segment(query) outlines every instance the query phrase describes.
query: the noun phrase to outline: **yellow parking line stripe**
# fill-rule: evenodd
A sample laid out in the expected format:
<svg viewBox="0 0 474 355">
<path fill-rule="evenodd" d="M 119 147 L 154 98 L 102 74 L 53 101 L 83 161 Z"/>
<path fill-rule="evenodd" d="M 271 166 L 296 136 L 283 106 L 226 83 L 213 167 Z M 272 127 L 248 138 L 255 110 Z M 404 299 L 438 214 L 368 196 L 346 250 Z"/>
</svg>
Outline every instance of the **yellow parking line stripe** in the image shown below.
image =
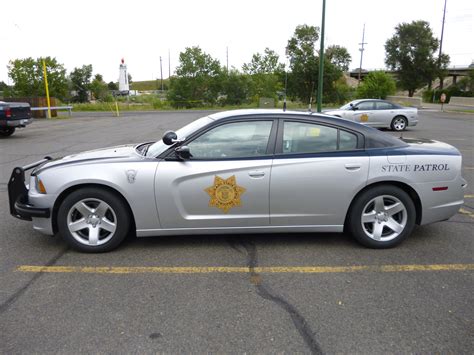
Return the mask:
<svg viewBox="0 0 474 355">
<path fill-rule="evenodd" d="M 73 266 L 42 266 L 22 265 L 15 270 L 21 272 L 66 273 L 82 273 L 105 274 L 197 274 L 224 273 L 266 273 L 270 274 L 287 273 L 300 273 L 307 274 L 330 273 L 378 272 L 402 272 L 425 271 L 459 271 L 474 270 L 474 264 L 439 264 L 427 265 L 416 264 L 412 265 L 377 265 L 343 266 L 280 266 L 258 267 L 253 268 L 245 267 L 149 267 L 95 267 Z"/>
<path fill-rule="evenodd" d="M 474 170 L 474 167 L 465 167 L 462 169 L 473 170 Z"/>
<path fill-rule="evenodd" d="M 460 208 L 459 211 L 459 213 L 466 215 L 470 217 L 473 217 L 474 219 L 474 213 L 467 210 L 463 208 Z"/>
<path fill-rule="evenodd" d="M 474 198 L 474 194 L 467 194 L 469 195 L 464 195 L 464 198 Z"/>
</svg>

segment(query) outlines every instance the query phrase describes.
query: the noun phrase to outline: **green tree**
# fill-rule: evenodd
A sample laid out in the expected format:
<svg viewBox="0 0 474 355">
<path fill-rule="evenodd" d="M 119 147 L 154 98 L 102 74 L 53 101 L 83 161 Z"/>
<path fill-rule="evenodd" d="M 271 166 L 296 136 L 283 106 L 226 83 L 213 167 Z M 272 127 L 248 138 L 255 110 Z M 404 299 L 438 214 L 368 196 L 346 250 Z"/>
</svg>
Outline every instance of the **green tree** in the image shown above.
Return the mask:
<svg viewBox="0 0 474 355">
<path fill-rule="evenodd" d="M 105 83 L 101 74 L 96 74 L 90 85 L 90 89 L 95 99 L 99 99 L 102 100 L 108 96 L 109 94 L 108 85 Z"/>
<path fill-rule="evenodd" d="M 118 90 L 119 86 L 118 88 L 118 84 L 112 81 L 107 84 L 109 90 Z"/>
<path fill-rule="evenodd" d="M 288 78 L 288 94 L 290 97 L 297 98 L 304 102 L 308 102 L 310 97 L 314 97 L 315 89 L 317 86 L 318 74 L 319 70 L 315 47 L 316 43 L 319 38 L 319 27 L 304 25 L 300 25 L 296 27 L 293 37 L 288 42 L 287 47 L 287 51 L 290 61 L 290 72 Z"/>
<path fill-rule="evenodd" d="M 9 76 L 14 83 L 11 89 L 10 96 L 24 96 L 28 97 L 39 96 L 45 96 L 45 90 L 43 70 L 43 58 L 34 59 L 30 57 L 23 59 L 17 59 L 10 61 L 7 67 Z M 50 96 L 54 97 L 63 98 L 67 95 L 67 84 L 66 71 L 63 65 L 59 63 L 56 58 L 44 57 L 47 72 L 49 91 Z"/>
<path fill-rule="evenodd" d="M 221 87 L 222 81 L 222 70 L 219 61 L 213 58 L 196 46 L 197 47 L 186 48 L 185 51 L 180 53 L 179 60 L 179 65 L 176 70 L 176 76 L 172 77 L 170 83 L 170 90 L 168 90 L 168 99 L 174 107 L 193 107 L 200 106 L 204 104 L 212 104 L 216 103 Z"/>
<path fill-rule="evenodd" d="M 383 71 L 373 71 L 368 74 L 357 89 L 357 98 L 374 98 L 385 99 L 389 95 L 394 94 L 396 90 L 396 83 L 394 79 L 388 74 Z"/>
<path fill-rule="evenodd" d="M 70 80 L 72 84 L 72 89 L 76 94 L 73 99 L 74 101 L 79 102 L 88 102 L 88 100 L 92 74 L 92 69 L 93 71 L 92 65 L 84 65 L 79 68 L 75 68 L 70 74 Z"/>
<path fill-rule="evenodd" d="M 232 69 L 226 74 L 228 75 L 223 75 L 222 89 L 222 93 L 224 98 L 222 101 L 223 104 L 234 105 L 241 105 L 247 102 L 250 95 L 250 80 L 248 76 L 241 74 L 237 69 Z"/>
<path fill-rule="evenodd" d="M 386 54 L 385 63 L 393 70 L 397 70 L 399 83 L 404 90 L 408 90 L 409 95 L 411 98 L 416 90 L 431 82 L 437 76 L 442 75 L 449 62 L 449 56 L 443 55 L 439 60 L 435 57 L 435 53 L 439 45 L 439 41 L 434 36 L 428 22 L 419 20 L 411 23 L 401 23 L 395 29 L 395 34 L 391 38 L 387 40 L 385 46 Z"/>
<path fill-rule="evenodd" d="M 250 94 L 255 102 L 261 97 L 267 97 L 276 98 L 277 92 L 283 87 L 282 80 L 284 72 L 284 65 L 279 62 L 279 56 L 272 50 L 266 47 L 263 54 L 257 53 L 252 56 L 251 62 L 247 63 L 243 65 L 243 71 L 250 79 Z"/>
<path fill-rule="evenodd" d="M 325 51 L 325 55 L 332 64 L 345 73 L 349 70 L 349 66 L 352 60 L 351 56 L 346 48 L 338 45 L 333 45 L 328 47 Z"/>
<path fill-rule="evenodd" d="M 290 58 L 290 72 L 288 76 L 288 96 L 299 99 L 303 102 L 308 102 L 312 98 L 314 101 L 318 82 L 319 66 L 319 56 L 316 50 L 316 43 L 319 38 L 319 28 L 305 25 L 299 25 L 295 30 L 293 37 L 288 41 L 287 52 Z M 323 88 L 324 86 L 323 99 L 324 102 L 337 102 L 341 101 L 340 96 L 336 91 L 342 85 L 336 85 L 338 81 L 343 75 L 342 70 L 331 62 L 329 58 L 325 56 L 324 61 L 324 65 Z"/>
</svg>

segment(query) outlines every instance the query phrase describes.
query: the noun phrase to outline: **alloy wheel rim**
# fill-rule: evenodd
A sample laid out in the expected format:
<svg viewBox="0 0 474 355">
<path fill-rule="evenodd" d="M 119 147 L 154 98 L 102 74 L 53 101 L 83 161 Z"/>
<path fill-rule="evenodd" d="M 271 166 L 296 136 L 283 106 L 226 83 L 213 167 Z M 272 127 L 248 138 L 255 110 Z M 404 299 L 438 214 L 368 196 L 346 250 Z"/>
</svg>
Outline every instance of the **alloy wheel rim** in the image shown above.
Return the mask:
<svg viewBox="0 0 474 355">
<path fill-rule="evenodd" d="M 379 242 L 387 242 L 396 238 L 404 231 L 407 224 L 408 215 L 405 205 L 397 198 L 390 195 L 380 195 L 370 200 L 365 206 L 362 211 L 361 218 L 361 223 L 364 233 L 370 238 Z"/>
<path fill-rule="evenodd" d="M 117 218 L 115 212 L 110 205 L 100 199 L 92 198 L 87 198 L 79 201 L 72 206 L 68 212 L 67 217 L 67 226 L 69 231 L 75 240 L 83 245 L 92 246 L 98 246 L 107 243 L 115 234 L 117 227 Z"/>
<path fill-rule="evenodd" d="M 395 129 L 398 130 L 403 130 L 405 128 L 406 124 L 405 120 L 403 118 L 399 118 L 395 120 L 394 125 Z"/>
</svg>

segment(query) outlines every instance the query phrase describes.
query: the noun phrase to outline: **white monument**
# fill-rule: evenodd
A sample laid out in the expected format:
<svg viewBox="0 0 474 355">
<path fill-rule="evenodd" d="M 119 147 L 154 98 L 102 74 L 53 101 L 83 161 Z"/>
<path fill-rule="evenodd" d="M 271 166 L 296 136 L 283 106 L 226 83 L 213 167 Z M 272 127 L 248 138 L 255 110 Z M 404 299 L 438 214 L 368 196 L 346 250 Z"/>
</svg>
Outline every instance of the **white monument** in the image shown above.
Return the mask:
<svg viewBox="0 0 474 355">
<path fill-rule="evenodd" d="M 128 95 L 129 93 L 129 83 L 128 78 L 127 67 L 124 63 L 124 59 L 122 57 L 121 62 L 121 63 L 119 67 L 119 90 L 120 94 L 124 95 Z"/>
</svg>

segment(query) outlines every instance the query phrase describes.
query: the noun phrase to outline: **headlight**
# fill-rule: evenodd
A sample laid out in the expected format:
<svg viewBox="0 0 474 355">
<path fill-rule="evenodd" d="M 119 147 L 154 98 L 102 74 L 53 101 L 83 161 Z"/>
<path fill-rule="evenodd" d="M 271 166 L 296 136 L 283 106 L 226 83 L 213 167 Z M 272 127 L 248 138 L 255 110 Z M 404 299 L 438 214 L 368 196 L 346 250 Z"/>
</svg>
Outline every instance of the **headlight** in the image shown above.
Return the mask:
<svg viewBox="0 0 474 355">
<path fill-rule="evenodd" d="M 44 194 L 46 194 L 46 190 L 43 183 L 39 177 L 37 176 L 35 176 L 35 181 L 36 189 L 39 193 Z"/>
</svg>

